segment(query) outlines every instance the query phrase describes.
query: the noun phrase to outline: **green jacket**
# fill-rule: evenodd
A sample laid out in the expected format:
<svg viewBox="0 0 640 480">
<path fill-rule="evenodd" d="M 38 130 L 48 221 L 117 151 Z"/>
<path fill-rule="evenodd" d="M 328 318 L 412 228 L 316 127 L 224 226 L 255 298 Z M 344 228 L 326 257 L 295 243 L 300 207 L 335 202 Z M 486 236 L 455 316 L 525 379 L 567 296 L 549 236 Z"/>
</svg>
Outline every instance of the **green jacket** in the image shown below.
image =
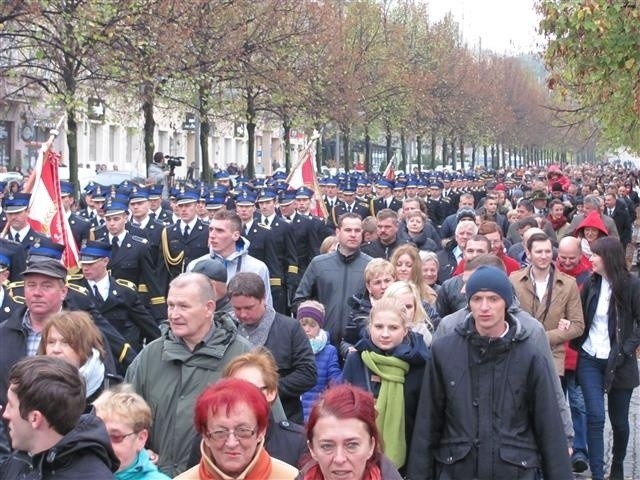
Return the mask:
<svg viewBox="0 0 640 480">
<path fill-rule="evenodd" d="M 228 314 L 216 312 L 214 330 L 211 338 L 194 352 L 190 352 L 182 341 L 173 336 L 170 330 L 144 348 L 129 367 L 125 379 L 150 405 L 153 416 L 153 424 L 148 444 L 149 448 L 159 455 L 158 467 L 164 473 L 172 477 L 186 470 L 191 447 L 197 435 L 193 423 L 194 406 L 198 396 L 206 386 L 218 380 L 226 364 L 233 358 L 251 349 L 251 344 L 242 337 L 237 336 L 235 324 Z"/>
</svg>

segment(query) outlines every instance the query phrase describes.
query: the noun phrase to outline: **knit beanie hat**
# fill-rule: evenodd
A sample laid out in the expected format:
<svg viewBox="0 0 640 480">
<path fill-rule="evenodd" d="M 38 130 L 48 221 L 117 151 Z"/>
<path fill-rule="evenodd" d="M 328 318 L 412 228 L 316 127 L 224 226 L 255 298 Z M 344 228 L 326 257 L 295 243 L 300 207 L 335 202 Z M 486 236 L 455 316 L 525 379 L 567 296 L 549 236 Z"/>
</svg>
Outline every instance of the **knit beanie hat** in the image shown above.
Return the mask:
<svg viewBox="0 0 640 480">
<path fill-rule="evenodd" d="M 512 286 L 504 271 L 496 267 L 483 265 L 477 268 L 468 280 L 465 286 L 467 301 L 469 301 L 474 294 L 480 292 L 493 292 L 499 295 L 505 302 L 508 309 L 512 303 L 514 294 Z"/>
<path fill-rule="evenodd" d="M 320 327 L 323 328 L 325 321 L 325 315 L 323 311 L 319 308 L 312 304 L 312 302 L 304 302 L 298 307 L 297 316 L 298 321 L 303 318 L 310 318 L 316 321 Z"/>
</svg>

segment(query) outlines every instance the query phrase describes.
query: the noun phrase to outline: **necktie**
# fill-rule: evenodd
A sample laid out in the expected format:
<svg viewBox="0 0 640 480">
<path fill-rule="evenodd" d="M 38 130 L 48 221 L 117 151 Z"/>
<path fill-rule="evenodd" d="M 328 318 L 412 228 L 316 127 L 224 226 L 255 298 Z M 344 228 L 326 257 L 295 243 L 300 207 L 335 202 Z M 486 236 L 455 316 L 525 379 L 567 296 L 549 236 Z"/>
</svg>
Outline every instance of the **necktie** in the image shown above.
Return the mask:
<svg viewBox="0 0 640 480">
<path fill-rule="evenodd" d="M 267 217 L 263 217 L 263 224 L 267 226 L 269 226 L 269 221 Z"/>
<path fill-rule="evenodd" d="M 247 236 L 249 232 L 249 229 L 247 224 L 245 224 L 243 230 L 243 236 Z"/>
<path fill-rule="evenodd" d="M 20 241 L 20 234 L 18 233 L 16 233 L 14 237 L 14 240 L 19 243 L 20 243 L 21 239 Z"/>
<path fill-rule="evenodd" d="M 613 209 L 610 208 L 609 211 L 609 216 L 611 217 L 613 213 Z"/>
<path fill-rule="evenodd" d="M 99 300 L 103 300 L 103 299 L 98 289 L 97 284 L 94 284 L 93 287 L 93 292 L 95 297 Z"/>
<path fill-rule="evenodd" d="M 96 216 L 94 211 L 90 211 L 89 218 L 92 219 L 96 217 L 94 216 Z"/>
<path fill-rule="evenodd" d="M 287 216 L 284 216 L 284 217 L 288 224 L 289 223 L 291 222 L 291 217 Z"/>
<path fill-rule="evenodd" d="M 140 223 L 136 221 L 132 221 L 132 225 L 135 227 L 139 227 L 137 228 L 141 227 L 141 224 Z"/>
<path fill-rule="evenodd" d="M 190 226 L 186 225 L 183 232 L 183 239 L 186 240 L 189 238 L 189 227 Z"/>
<path fill-rule="evenodd" d="M 155 220 L 156 218 L 156 214 L 155 212 L 151 212 L 150 211 L 149 216 L 152 220 Z"/>
<path fill-rule="evenodd" d="M 119 246 L 118 237 L 113 237 L 112 240 L 111 245 L 112 243 L 112 252 L 113 256 L 115 256 L 119 249 Z"/>
</svg>

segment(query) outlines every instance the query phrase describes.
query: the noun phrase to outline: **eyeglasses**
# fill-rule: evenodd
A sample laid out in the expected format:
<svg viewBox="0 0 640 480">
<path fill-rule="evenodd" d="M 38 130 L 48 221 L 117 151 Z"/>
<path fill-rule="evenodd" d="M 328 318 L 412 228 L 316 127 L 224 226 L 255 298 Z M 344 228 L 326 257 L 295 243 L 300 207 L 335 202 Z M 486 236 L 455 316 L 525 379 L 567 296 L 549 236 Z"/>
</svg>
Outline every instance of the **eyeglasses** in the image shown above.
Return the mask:
<svg viewBox="0 0 640 480">
<path fill-rule="evenodd" d="M 222 429 L 216 430 L 212 432 L 208 431 L 205 432 L 205 435 L 208 439 L 213 440 L 220 442 L 226 441 L 232 433 L 236 439 L 248 439 L 252 437 L 256 431 L 257 428 L 251 428 L 244 426 L 240 426 L 233 429 L 234 430 Z"/>
<path fill-rule="evenodd" d="M 139 433 L 134 431 L 127 434 L 121 434 L 109 433 L 108 435 L 111 441 L 111 443 L 115 444 L 119 444 L 123 442 L 125 438 L 129 437 L 130 436 Z"/>
</svg>

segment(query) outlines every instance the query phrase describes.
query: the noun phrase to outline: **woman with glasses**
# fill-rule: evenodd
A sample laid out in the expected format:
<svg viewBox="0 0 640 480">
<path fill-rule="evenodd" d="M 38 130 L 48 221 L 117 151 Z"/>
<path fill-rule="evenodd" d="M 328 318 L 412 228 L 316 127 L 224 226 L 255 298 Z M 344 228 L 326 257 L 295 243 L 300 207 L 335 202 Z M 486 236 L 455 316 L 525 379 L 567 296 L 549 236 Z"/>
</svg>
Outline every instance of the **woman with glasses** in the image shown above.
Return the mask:
<svg viewBox="0 0 640 480">
<path fill-rule="evenodd" d="M 102 419 L 107 430 L 113 450 L 120 462 L 120 466 L 115 475 L 115 480 L 169 480 L 168 476 L 158 471 L 151 455 L 144 447 L 149 435 L 152 422 L 152 417 L 150 407 L 141 396 L 133 392 L 130 386 L 120 385 L 114 390 L 109 390 L 102 393 L 94 403 L 96 410 L 96 415 Z"/>
<path fill-rule="evenodd" d="M 202 458 L 199 464 L 175 478 L 181 480 L 229 480 L 233 479 L 254 480 L 294 480 L 298 473 L 297 469 L 281 461 L 271 457 L 264 448 L 265 435 L 269 419 L 269 406 L 267 400 L 258 387 L 244 380 L 232 378 L 225 378 L 206 388 L 196 400 L 194 419 L 196 431 L 202 436 L 201 449 Z"/>
</svg>

